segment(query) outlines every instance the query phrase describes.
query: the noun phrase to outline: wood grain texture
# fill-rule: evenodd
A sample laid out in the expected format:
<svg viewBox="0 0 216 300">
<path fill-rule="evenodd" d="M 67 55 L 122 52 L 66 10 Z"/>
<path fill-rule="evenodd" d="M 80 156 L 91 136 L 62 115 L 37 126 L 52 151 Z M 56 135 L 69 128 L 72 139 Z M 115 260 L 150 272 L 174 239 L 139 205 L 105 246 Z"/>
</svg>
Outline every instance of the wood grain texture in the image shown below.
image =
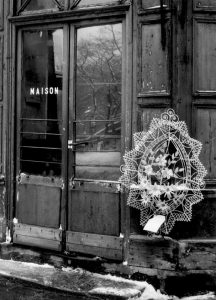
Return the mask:
<svg viewBox="0 0 216 300">
<path fill-rule="evenodd" d="M 61 199 L 61 191 L 59 188 L 55 188 L 44 186 L 30 185 L 22 184 L 24 185 L 19 185 L 18 190 L 18 195 L 16 204 L 17 210 L 16 217 L 19 221 L 19 223 L 48 227 L 59 228 L 60 203 Z"/>
<path fill-rule="evenodd" d="M 91 191 L 87 192 L 83 191 L 73 190 L 70 193 L 69 207 L 68 214 L 68 227 L 70 231 L 82 232 L 109 235 L 119 235 L 119 210 L 120 200 L 118 194 L 105 193 L 101 192 L 100 193 Z"/>
<path fill-rule="evenodd" d="M 67 251 L 76 252 L 86 253 L 102 257 L 113 259 L 122 260 L 123 256 L 123 253 L 122 238 L 109 236 L 92 234 L 88 234 L 76 232 L 67 232 L 67 237 L 66 247 Z"/>
<path fill-rule="evenodd" d="M 164 52 L 161 44 L 161 23 L 155 23 L 142 24 L 142 34 L 141 38 L 142 42 L 142 47 L 141 60 L 142 58 L 141 66 L 142 70 L 141 85 L 141 93 L 148 94 L 155 92 L 161 94 L 165 94 L 170 92 L 169 71 L 169 63 L 170 63 L 168 51 L 169 37 L 169 23 L 164 24 L 166 27 L 166 33 L 167 37 L 166 48 Z"/>
<path fill-rule="evenodd" d="M 131 236 L 129 246 L 129 265 L 142 267 L 147 268 L 154 268 L 166 270 L 173 270 L 176 268 L 178 249 L 178 245 L 175 241 L 162 239 L 158 238 L 150 238 L 142 236 L 136 236 Z"/>
<path fill-rule="evenodd" d="M 142 8 L 145 9 L 151 9 L 160 8 L 160 0 L 142 0 Z M 164 2 L 164 6 L 167 7 L 169 7 L 170 3 L 170 1 L 169 0 L 165 0 Z"/>
<path fill-rule="evenodd" d="M 5 138 L 3 134 L 4 133 L 3 128 L 4 124 L 3 123 L 3 109 L 4 109 L 3 105 L 0 105 L 0 174 L 4 173 L 3 172 L 3 161 L 5 157 L 4 153 L 3 152 L 5 140 Z"/>
<path fill-rule="evenodd" d="M 195 240 L 191 241 L 185 240 L 186 241 L 181 241 L 179 244 L 179 267 L 181 270 L 185 270 L 189 271 L 194 270 L 215 270 L 216 264 L 216 245 L 215 240 L 208 241 L 202 240 Z"/>
<path fill-rule="evenodd" d="M 216 22 L 213 20 L 206 20 L 196 20 L 194 24 L 194 72 L 193 76 L 194 80 L 194 92 L 197 93 L 204 91 L 209 92 L 216 92 L 216 78 L 215 74 L 216 54 Z"/>
<path fill-rule="evenodd" d="M 67 243 L 79 244 L 81 245 L 92 246 L 102 248 L 121 249 L 122 247 L 122 238 L 105 235 L 89 234 L 85 233 L 75 232 L 68 231 L 66 235 L 66 239 Z"/>
<path fill-rule="evenodd" d="M 190 239 L 194 238 L 207 239 L 216 239 L 216 228 L 215 224 L 216 214 L 216 201 L 215 194 L 213 198 L 208 199 L 209 195 L 206 195 L 204 200 L 197 204 L 193 206 L 193 213 L 191 222 L 176 222 L 176 223 L 170 235 L 173 239 Z"/>
<path fill-rule="evenodd" d="M 2 36 L 0 32 L 0 101 L 4 100 L 3 99 L 3 45 L 4 47 L 3 42 L 3 34 Z"/>
<path fill-rule="evenodd" d="M 51 250 L 60 251 L 61 251 L 61 245 L 58 241 L 50 240 L 42 238 L 37 238 L 29 236 L 20 235 L 18 234 L 14 234 L 13 238 L 13 242 L 16 244 L 21 244 L 23 245 L 37 247 Z"/>
<path fill-rule="evenodd" d="M 57 229 L 40 227 L 38 226 L 30 226 L 26 224 L 21 224 L 19 223 L 14 225 L 13 232 L 13 241 L 15 244 L 19 244 L 38 247 L 48 249 L 59 251 L 61 251 L 62 233 L 62 231 Z"/>
<path fill-rule="evenodd" d="M 37 226 L 33 226 L 25 224 L 18 223 L 14 225 L 14 230 L 15 234 L 24 235 L 33 237 L 38 238 L 42 238 L 52 240 L 61 241 L 62 239 L 62 231 L 58 229 L 48 228 L 41 227 Z"/>
<path fill-rule="evenodd" d="M 197 108 L 195 111 L 194 117 L 196 121 L 195 122 L 196 137 L 201 143 L 202 141 L 203 147 L 200 156 L 200 160 L 201 160 L 207 170 L 208 174 L 207 174 L 206 178 L 211 179 L 212 179 L 216 178 L 216 109 L 201 108 Z"/>
<path fill-rule="evenodd" d="M 194 6 L 193 4 L 195 10 L 211 11 L 215 11 L 216 9 L 216 0 L 194 0 L 193 2 Z"/>
<path fill-rule="evenodd" d="M 0 2 L 0 30 L 2 30 L 4 26 L 4 1 L 2 0 Z"/>
</svg>

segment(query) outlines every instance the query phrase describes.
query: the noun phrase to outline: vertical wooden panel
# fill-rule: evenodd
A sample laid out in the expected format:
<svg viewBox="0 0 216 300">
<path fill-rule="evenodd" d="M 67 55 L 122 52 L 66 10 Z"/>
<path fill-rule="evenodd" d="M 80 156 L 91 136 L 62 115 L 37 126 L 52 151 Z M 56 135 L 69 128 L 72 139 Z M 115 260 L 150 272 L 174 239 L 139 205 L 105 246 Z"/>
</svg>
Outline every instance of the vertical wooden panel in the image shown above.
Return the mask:
<svg viewBox="0 0 216 300">
<path fill-rule="evenodd" d="M 2 99 L 3 93 L 2 95 L 3 89 L 3 37 L 4 36 L 0 35 L 0 101 L 4 100 Z"/>
<path fill-rule="evenodd" d="M 71 190 L 71 200 L 69 204 L 69 209 L 68 214 L 69 216 L 68 221 L 69 227 L 67 228 L 71 231 L 83 232 L 90 233 L 106 235 L 119 235 L 119 194 L 109 193 L 100 193 L 92 191 L 87 191 Z"/>
<path fill-rule="evenodd" d="M 216 67 L 215 69 L 216 61 L 216 23 L 204 22 L 195 22 L 195 31 L 194 36 L 195 40 L 194 57 L 194 86 L 195 92 L 216 92 Z"/>
<path fill-rule="evenodd" d="M 61 192 L 59 188 L 35 185 L 23 184 L 19 184 L 19 197 L 17 197 L 17 212 L 16 216 L 18 219 L 19 223 L 55 228 L 59 228 L 60 214 L 60 204 Z"/>
<path fill-rule="evenodd" d="M 153 24 L 142 24 L 142 51 L 141 55 L 142 59 L 141 68 L 142 68 L 141 83 L 141 93 L 147 94 L 145 93 L 151 94 L 152 92 L 161 93 L 169 93 L 170 89 L 169 74 L 169 63 L 168 42 L 166 44 L 166 49 L 162 50 L 161 37 L 161 24 L 159 23 Z M 169 36 L 168 31 L 169 24 L 167 21 L 166 25 L 167 41 L 169 40 Z"/>
<path fill-rule="evenodd" d="M 0 105 L 0 174 L 4 173 L 3 172 L 3 151 L 4 147 L 3 142 L 3 105 Z"/>
<path fill-rule="evenodd" d="M 202 162 L 206 168 L 208 172 L 207 178 L 212 179 L 216 178 L 216 109 L 198 108 L 197 107 L 195 118 L 196 138 L 203 143 L 203 146 L 200 158 Z"/>
<path fill-rule="evenodd" d="M 0 3 L 0 30 L 3 29 L 4 19 L 4 15 L 3 4 L 4 0 L 1 0 Z"/>
</svg>

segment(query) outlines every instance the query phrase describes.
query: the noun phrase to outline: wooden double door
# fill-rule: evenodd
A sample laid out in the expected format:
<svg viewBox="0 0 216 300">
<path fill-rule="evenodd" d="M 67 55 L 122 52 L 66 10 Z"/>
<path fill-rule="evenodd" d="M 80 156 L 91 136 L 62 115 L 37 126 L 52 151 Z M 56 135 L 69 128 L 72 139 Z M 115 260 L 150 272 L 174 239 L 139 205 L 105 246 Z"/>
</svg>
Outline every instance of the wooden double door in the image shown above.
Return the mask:
<svg viewBox="0 0 216 300">
<path fill-rule="evenodd" d="M 122 141 L 123 125 L 122 116 L 122 89 L 123 75 L 122 71 L 123 49 L 123 20 L 113 20 L 106 24 L 69 24 L 26 27 L 18 30 L 17 81 L 16 122 L 17 126 L 16 145 L 16 184 L 13 241 L 14 243 L 45 248 L 59 251 L 78 252 L 116 259 L 122 259 L 121 216 L 121 200 L 120 187 L 118 182 L 122 154 L 124 147 Z"/>
</svg>

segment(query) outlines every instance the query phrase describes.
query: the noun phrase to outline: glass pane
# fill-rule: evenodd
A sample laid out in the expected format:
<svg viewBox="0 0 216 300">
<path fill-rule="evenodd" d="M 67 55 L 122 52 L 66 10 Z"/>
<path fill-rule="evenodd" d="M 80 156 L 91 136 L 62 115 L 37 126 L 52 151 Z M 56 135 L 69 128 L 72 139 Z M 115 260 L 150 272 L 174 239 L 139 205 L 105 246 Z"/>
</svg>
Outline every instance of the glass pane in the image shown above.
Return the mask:
<svg viewBox="0 0 216 300">
<path fill-rule="evenodd" d="M 119 121 L 110 122 L 110 121 L 105 122 L 95 121 L 86 121 L 76 123 L 76 142 L 78 143 L 77 148 L 80 151 L 109 151 L 107 150 L 114 151 L 120 151 L 121 147 L 120 143 L 121 133 L 121 122 Z"/>
<path fill-rule="evenodd" d="M 78 8 L 82 8 L 92 6 L 102 6 L 100 5 L 106 6 L 108 5 L 119 4 L 120 1 L 118 0 L 82 0 L 77 6 Z M 78 1 L 75 0 L 70 0 L 71 6 Z"/>
<path fill-rule="evenodd" d="M 47 9 L 58 9 L 58 7 L 57 3 L 53 0 L 31 0 L 30 2 L 24 10 L 25 11 L 31 11 Z M 60 2 L 62 1 L 57 1 Z"/>
<path fill-rule="evenodd" d="M 120 155 L 121 145 L 121 97 L 122 41 L 122 24 L 114 24 L 112 25 L 104 25 L 78 29 L 77 34 L 77 55 L 76 78 L 76 119 L 75 123 L 76 141 L 76 177 L 93 179 L 116 180 L 119 176 Z"/>
<path fill-rule="evenodd" d="M 29 30 L 23 32 L 23 53 L 22 68 L 23 78 L 22 83 L 21 106 L 20 133 L 20 164 L 21 172 L 32 174 L 39 174 L 44 176 L 53 175 L 60 175 L 61 171 L 62 124 L 62 81 L 63 59 L 63 32 L 61 28 L 54 30 Z"/>
</svg>

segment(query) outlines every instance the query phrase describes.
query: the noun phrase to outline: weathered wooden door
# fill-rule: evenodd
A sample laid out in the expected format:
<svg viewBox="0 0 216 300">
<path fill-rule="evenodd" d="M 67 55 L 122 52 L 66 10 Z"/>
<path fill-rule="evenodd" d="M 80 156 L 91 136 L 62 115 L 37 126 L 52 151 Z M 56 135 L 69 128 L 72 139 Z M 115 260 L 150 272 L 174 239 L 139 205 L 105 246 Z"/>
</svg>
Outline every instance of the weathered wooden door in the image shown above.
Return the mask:
<svg viewBox="0 0 216 300">
<path fill-rule="evenodd" d="M 19 31 L 19 44 L 17 82 L 17 149 L 16 208 L 13 241 L 17 243 L 47 248 L 60 251 L 65 249 L 62 245 L 66 245 L 66 250 L 91 254 L 116 259 L 122 259 L 122 238 L 120 234 L 121 212 L 119 183 L 122 142 L 122 64 L 122 22 L 116 22 L 103 25 L 94 25 L 82 27 L 73 25 L 66 25 L 61 28 L 50 26 L 37 28 L 33 27 Z M 66 235 L 62 234 L 66 230 Z M 66 236 L 66 240 L 61 237 Z"/>
<path fill-rule="evenodd" d="M 45 27 L 41 26 L 38 28 L 33 27 L 26 29 L 20 30 L 18 34 L 17 77 L 17 150 L 16 171 L 17 175 L 16 180 L 16 209 L 14 223 L 15 222 L 13 240 L 16 243 L 37 246 L 49 249 L 61 250 L 62 233 L 61 226 L 61 205 L 65 183 L 65 174 L 63 166 L 64 154 L 64 138 L 66 133 L 63 123 L 62 107 L 63 103 L 62 90 L 64 89 L 63 78 L 64 74 L 63 59 L 63 27 Z"/>
<path fill-rule="evenodd" d="M 71 54 L 73 58 L 70 69 L 69 139 L 68 143 L 69 155 L 68 171 L 69 181 L 67 221 L 66 247 L 67 251 L 76 251 L 116 259 L 122 259 L 122 239 L 120 235 L 120 194 L 118 180 L 120 173 L 121 149 L 122 107 L 121 103 L 122 85 L 122 23 L 105 25 L 97 25 L 89 27 L 71 27 Z"/>
</svg>

